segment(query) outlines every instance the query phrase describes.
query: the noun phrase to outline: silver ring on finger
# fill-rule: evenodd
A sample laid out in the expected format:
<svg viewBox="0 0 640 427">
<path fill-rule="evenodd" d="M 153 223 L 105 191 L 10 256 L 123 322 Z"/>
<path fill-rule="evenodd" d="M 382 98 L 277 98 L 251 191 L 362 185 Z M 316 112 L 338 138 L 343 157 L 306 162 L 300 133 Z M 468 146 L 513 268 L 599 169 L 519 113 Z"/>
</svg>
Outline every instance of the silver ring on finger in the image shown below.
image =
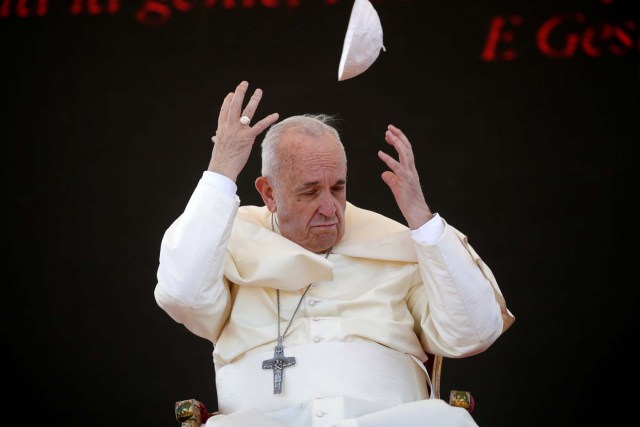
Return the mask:
<svg viewBox="0 0 640 427">
<path fill-rule="evenodd" d="M 251 120 L 247 115 L 242 115 L 240 119 L 240 122 L 244 125 L 249 125 L 249 124 Z"/>
</svg>

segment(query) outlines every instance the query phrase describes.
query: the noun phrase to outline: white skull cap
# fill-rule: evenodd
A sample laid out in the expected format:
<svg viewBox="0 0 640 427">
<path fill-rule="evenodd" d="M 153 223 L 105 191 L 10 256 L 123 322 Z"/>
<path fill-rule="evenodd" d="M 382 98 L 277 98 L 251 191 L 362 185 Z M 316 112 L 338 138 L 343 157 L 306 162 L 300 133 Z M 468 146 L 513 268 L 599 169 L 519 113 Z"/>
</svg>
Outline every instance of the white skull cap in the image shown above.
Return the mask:
<svg viewBox="0 0 640 427">
<path fill-rule="evenodd" d="M 343 47 L 338 73 L 338 80 L 341 81 L 354 77 L 362 73 L 369 68 L 378 57 L 381 49 L 386 51 L 383 45 L 383 32 L 378 14 L 369 0 L 355 0 L 352 9 Z"/>
</svg>

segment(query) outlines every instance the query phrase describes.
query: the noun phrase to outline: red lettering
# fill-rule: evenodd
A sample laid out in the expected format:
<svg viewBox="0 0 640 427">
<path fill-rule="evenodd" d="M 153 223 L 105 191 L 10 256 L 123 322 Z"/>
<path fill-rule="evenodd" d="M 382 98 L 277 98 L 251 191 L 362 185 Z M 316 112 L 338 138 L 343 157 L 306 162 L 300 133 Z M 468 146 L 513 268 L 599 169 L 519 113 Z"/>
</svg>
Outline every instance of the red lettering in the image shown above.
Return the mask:
<svg viewBox="0 0 640 427">
<path fill-rule="evenodd" d="M 16 15 L 19 17 L 25 17 L 29 16 L 29 10 L 26 5 L 27 1 L 28 0 L 18 0 L 16 7 Z"/>
<path fill-rule="evenodd" d="M 223 8 L 227 9 L 231 9 L 235 7 L 236 5 L 236 0 L 221 0 L 220 3 L 221 3 Z M 215 6 L 218 1 L 216 0 L 207 0 L 205 6 L 205 7 L 210 8 Z"/>
<path fill-rule="evenodd" d="M 602 46 L 606 41 L 608 44 L 609 52 L 615 55 L 623 55 L 632 52 L 635 46 L 633 39 L 625 30 L 625 28 L 608 23 L 603 23 L 599 32 L 595 26 L 587 27 L 583 33 L 581 46 L 585 54 L 592 57 L 596 57 L 604 54 L 603 50 L 603 46 L 597 47 L 594 43 L 599 41 Z M 631 31 L 635 30 L 635 23 L 632 21 L 627 21 L 623 24 Z"/>
<path fill-rule="evenodd" d="M 281 6 L 286 1 L 286 6 L 293 7 L 299 6 L 300 0 L 198 0 L 144 0 L 143 4 L 137 11 L 135 15 L 138 22 L 146 25 L 157 26 L 164 24 L 171 18 L 174 10 L 180 12 L 187 12 L 192 10 L 197 7 L 211 8 L 219 6 L 225 9 L 232 9 L 238 7 L 245 9 L 253 8 L 260 5 L 266 8 L 275 8 Z M 336 0 L 323 0 L 328 3 L 332 3 Z M 77 3 L 82 4 L 81 0 L 73 0 Z"/>
<path fill-rule="evenodd" d="M 635 47 L 634 41 L 630 35 L 625 32 L 625 29 L 617 26 L 612 27 L 612 37 L 622 44 L 622 47 L 612 43 L 608 46 L 611 52 L 616 55 L 621 55 L 632 52 Z M 633 32 L 636 30 L 636 26 L 635 22 L 631 21 L 626 21 L 624 24 L 629 30 Z M 640 40 L 637 41 L 638 48 L 640 51 Z"/>
<path fill-rule="evenodd" d="M 571 17 L 569 14 L 561 14 L 563 15 L 553 16 L 543 23 L 537 33 L 536 39 L 539 50 L 544 54 L 552 58 L 568 58 L 574 55 L 581 38 L 574 33 L 570 33 L 565 36 L 563 46 L 559 49 L 554 48 L 551 43 L 551 39 L 555 35 L 554 30 L 557 29 Z M 584 20 L 583 14 L 577 13 L 575 16 L 578 21 Z"/>
<path fill-rule="evenodd" d="M 111 14 L 118 12 L 120 5 L 120 1 L 118 0 L 109 0 L 107 6 L 107 11 Z"/>
<path fill-rule="evenodd" d="M 513 42 L 515 37 L 512 31 L 504 30 L 505 25 L 508 23 L 513 26 L 519 26 L 522 24 L 522 20 L 520 16 L 511 16 L 508 18 L 497 16 L 492 19 L 489 29 L 489 32 L 481 56 L 484 61 L 495 61 L 498 57 L 497 48 L 500 41 L 509 43 Z M 505 49 L 500 55 L 500 59 L 507 60 L 513 60 L 516 56 L 516 51 L 513 49 Z"/>
<path fill-rule="evenodd" d="M 24 18 L 29 17 L 32 13 L 32 9 L 29 8 L 28 4 L 30 0 L 16 0 L 15 5 L 15 13 L 17 17 Z M 35 1 L 35 15 L 40 16 L 46 15 L 48 10 L 48 0 L 32 0 L 32 6 Z M 12 0 L 3 0 L 2 5 L 0 8 L 0 18 L 4 18 L 11 15 L 12 4 Z"/>
<path fill-rule="evenodd" d="M 86 10 L 89 14 L 94 15 L 99 14 L 103 12 L 103 8 L 100 3 L 100 0 L 73 0 L 72 4 L 70 8 L 70 13 L 73 15 L 78 15 L 84 12 L 86 5 Z M 107 0 L 106 11 L 112 14 L 118 12 L 120 5 L 120 0 Z"/>
<path fill-rule="evenodd" d="M 0 17 L 8 17 L 10 13 L 11 0 L 4 0 L 0 9 Z"/>
<path fill-rule="evenodd" d="M 543 23 L 537 34 L 537 45 L 542 53 L 553 58 L 569 58 L 575 56 L 579 47 L 587 57 L 599 57 L 608 52 L 615 55 L 622 55 L 630 53 L 634 50 L 636 43 L 631 35 L 636 29 L 636 22 L 628 20 L 621 25 L 606 22 L 587 25 L 582 25 L 582 28 L 575 28 L 575 31 L 569 31 L 568 27 L 586 23 L 584 14 L 579 12 L 572 15 L 566 14 L 552 17 Z M 558 38 L 564 39 L 560 47 L 552 47 L 552 40 L 557 42 Z"/>
<path fill-rule="evenodd" d="M 135 17 L 138 22 L 146 25 L 155 26 L 162 25 L 170 19 L 172 14 L 171 9 L 166 3 L 166 0 L 145 0 L 145 1 L 141 8 L 136 12 Z"/>
<path fill-rule="evenodd" d="M 263 7 L 270 8 L 276 8 L 280 6 L 282 2 L 286 2 L 286 6 L 293 7 L 298 7 L 301 0 L 206 0 L 204 4 L 205 8 L 211 8 L 220 3 L 222 7 L 226 9 L 231 9 L 235 8 L 238 2 L 241 1 L 241 6 L 244 8 L 251 8 L 255 6 L 258 1 Z M 325 0 L 326 3 L 331 4 L 335 3 L 337 0 Z"/>
<path fill-rule="evenodd" d="M 595 38 L 596 32 L 595 27 L 588 27 L 584 32 L 582 38 L 582 49 L 587 55 L 592 57 L 596 57 L 601 55 L 601 50 L 593 44 Z M 609 27 L 605 26 L 605 30 Z"/>
<path fill-rule="evenodd" d="M 179 11 L 181 12 L 185 12 L 190 10 L 194 7 L 193 6 L 188 0 L 173 0 L 174 7 Z"/>
</svg>

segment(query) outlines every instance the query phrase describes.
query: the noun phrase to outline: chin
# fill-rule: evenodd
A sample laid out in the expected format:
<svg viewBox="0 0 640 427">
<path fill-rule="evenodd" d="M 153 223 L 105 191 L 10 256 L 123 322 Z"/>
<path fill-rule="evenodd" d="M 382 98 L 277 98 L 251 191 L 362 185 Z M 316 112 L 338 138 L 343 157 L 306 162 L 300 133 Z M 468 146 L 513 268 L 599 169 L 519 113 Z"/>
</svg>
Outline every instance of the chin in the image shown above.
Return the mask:
<svg viewBox="0 0 640 427">
<path fill-rule="evenodd" d="M 307 249 L 312 251 L 318 253 L 324 252 L 330 249 L 337 243 L 335 234 L 330 236 L 325 236 L 314 239 L 314 240 L 311 244 L 307 246 Z"/>
</svg>

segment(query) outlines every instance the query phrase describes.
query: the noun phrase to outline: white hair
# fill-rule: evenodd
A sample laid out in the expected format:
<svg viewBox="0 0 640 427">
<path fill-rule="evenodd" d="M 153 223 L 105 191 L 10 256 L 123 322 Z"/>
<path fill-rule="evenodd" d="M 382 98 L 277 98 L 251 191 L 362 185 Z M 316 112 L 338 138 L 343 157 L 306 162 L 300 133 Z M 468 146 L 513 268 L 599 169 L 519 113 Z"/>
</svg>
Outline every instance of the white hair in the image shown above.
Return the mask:
<svg viewBox="0 0 640 427">
<path fill-rule="evenodd" d="M 289 117 L 271 126 L 265 135 L 261 147 L 262 168 L 261 172 L 262 176 L 274 178 L 279 167 L 279 153 L 278 146 L 283 134 L 289 130 L 294 129 L 310 136 L 318 137 L 327 132 L 335 137 L 344 154 L 346 164 L 346 154 L 337 129 L 332 125 L 336 122 L 336 117 L 325 114 L 303 114 Z"/>
</svg>

